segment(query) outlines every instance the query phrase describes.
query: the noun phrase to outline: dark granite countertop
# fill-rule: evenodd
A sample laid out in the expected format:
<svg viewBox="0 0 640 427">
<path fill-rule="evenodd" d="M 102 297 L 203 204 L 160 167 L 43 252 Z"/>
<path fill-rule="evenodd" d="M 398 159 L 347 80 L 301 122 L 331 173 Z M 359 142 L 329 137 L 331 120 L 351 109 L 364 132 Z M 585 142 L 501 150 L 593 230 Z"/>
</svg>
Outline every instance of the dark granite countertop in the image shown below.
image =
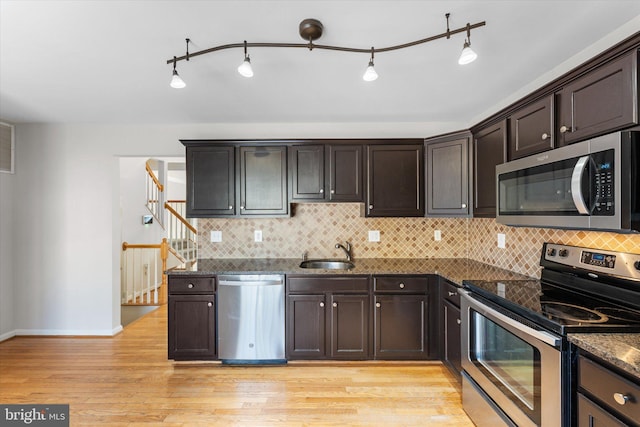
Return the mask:
<svg viewBox="0 0 640 427">
<path fill-rule="evenodd" d="M 569 340 L 580 348 L 606 361 L 607 361 L 640 380 L 640 333 L 626 333 L 622 334 L 608 333 L 599 334 L 589 333 L 577 333 L 568 335 Z"/>
<path fill-rule="evenodd" d="M 301 259 L 201 259 L 197 261 L 196 268 L 192 270 L 169 271 L 171 275 L 190 274 L 248 274 L 271 273 L 306 275 L 312 274 L 343 275 L 424 274 L 437 274 L 461 286 L 463 280 L 531 280 L 530 277 L 469 259 L 453 258 L 413 259 L 387 258 L 383 259 L 373 258 L 363 258 L 354 260 L 355 268 L 348 270 L 304 269 L 299 267 Z"/>
</svg>

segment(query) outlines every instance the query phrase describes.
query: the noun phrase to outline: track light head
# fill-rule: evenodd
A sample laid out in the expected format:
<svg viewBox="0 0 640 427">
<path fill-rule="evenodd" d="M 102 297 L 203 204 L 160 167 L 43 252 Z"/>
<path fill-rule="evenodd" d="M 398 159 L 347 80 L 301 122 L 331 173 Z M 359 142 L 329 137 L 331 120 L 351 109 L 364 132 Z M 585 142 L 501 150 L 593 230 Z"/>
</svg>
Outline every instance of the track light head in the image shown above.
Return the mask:
<svg viewBox="0 0 640 427">
<path fill-rule="evenodd" d="M 186 83 L 183 80 L 179 75 L 176 69 L 176 58 L 174 55 L 174 66 L 171 80 L 170 85 L 172 88 L 179 89 L 186 87 Z"/>
<path fill-rule="evenodd" d="M 363 80 L 367 82 L 375 81 L 378 77 L 378 75 L 374 67 L 374 49 L 372 46 L 371 51 L 371 58 L 363 76 Z"/>
<path fill-rule="evenodd" d="M 244 77 L 250 78 L 254 75 L 251 64 L 249 56 L 246 56 L 244 60 L 241 64 L 237 69 L 239 74 L 243 76 Z"/>
<path fill-rule="evenodd" d="M 469 41 L 465 41 L 461 54 L 458 60 L 458 64 L 463 65 L 469 64 L 470 63 L 476 60 L 478 55 L 471 49 Z"/>
</svg>

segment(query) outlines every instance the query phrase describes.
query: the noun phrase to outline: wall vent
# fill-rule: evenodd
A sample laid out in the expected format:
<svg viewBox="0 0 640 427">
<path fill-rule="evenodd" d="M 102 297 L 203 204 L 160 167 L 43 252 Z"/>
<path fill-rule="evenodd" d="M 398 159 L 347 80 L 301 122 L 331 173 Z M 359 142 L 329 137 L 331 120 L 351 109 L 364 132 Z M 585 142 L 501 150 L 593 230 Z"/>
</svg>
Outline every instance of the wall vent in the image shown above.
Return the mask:
<svg viewBox="0 0 640 427">
<path fill-rule="evenodd" d="M 0 172 L 9 173 L 15 173 L 15 126 L 6 123 L 0 122 Z"/>
</svg>

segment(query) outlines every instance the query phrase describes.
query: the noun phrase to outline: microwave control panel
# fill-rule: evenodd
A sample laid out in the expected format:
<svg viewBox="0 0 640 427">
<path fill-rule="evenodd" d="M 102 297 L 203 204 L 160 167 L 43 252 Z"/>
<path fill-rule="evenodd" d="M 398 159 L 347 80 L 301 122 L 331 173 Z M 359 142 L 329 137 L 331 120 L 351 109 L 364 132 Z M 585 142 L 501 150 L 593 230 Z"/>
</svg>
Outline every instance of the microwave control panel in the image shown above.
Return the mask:
<svg viewBox="0 0 640 427">
<path fill-rule="evenodd" d="M 594 168 L 593 178 L 594 192 L 594 199 L 592 215 L 606 216 L 607 215 L 614 215 L 615 211 L 614 194 L 614 150 L 608 150 L 591 154 L 592 165 Z"/>
</svg>

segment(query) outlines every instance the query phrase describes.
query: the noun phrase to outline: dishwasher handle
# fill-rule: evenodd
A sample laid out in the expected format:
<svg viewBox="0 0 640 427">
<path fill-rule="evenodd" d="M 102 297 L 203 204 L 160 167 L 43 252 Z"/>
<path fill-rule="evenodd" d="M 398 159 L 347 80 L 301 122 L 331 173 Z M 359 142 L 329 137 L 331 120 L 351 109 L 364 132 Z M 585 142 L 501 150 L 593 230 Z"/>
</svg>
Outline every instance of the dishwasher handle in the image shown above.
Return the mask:
<svg viewBox="0 0 640 427">
<path fill-rule="evenodd" d="M 281 275 L 222 275 L 218 277 L 218 284 L 221 286 L 275 286 L 284 285 L 284 277 Z"/>
<path fill-rule="evenodd" d="M 219 280 L 219 286 L 280 286 L 285 284 L 281 281 L 233 281 Z"/>
</svg>

